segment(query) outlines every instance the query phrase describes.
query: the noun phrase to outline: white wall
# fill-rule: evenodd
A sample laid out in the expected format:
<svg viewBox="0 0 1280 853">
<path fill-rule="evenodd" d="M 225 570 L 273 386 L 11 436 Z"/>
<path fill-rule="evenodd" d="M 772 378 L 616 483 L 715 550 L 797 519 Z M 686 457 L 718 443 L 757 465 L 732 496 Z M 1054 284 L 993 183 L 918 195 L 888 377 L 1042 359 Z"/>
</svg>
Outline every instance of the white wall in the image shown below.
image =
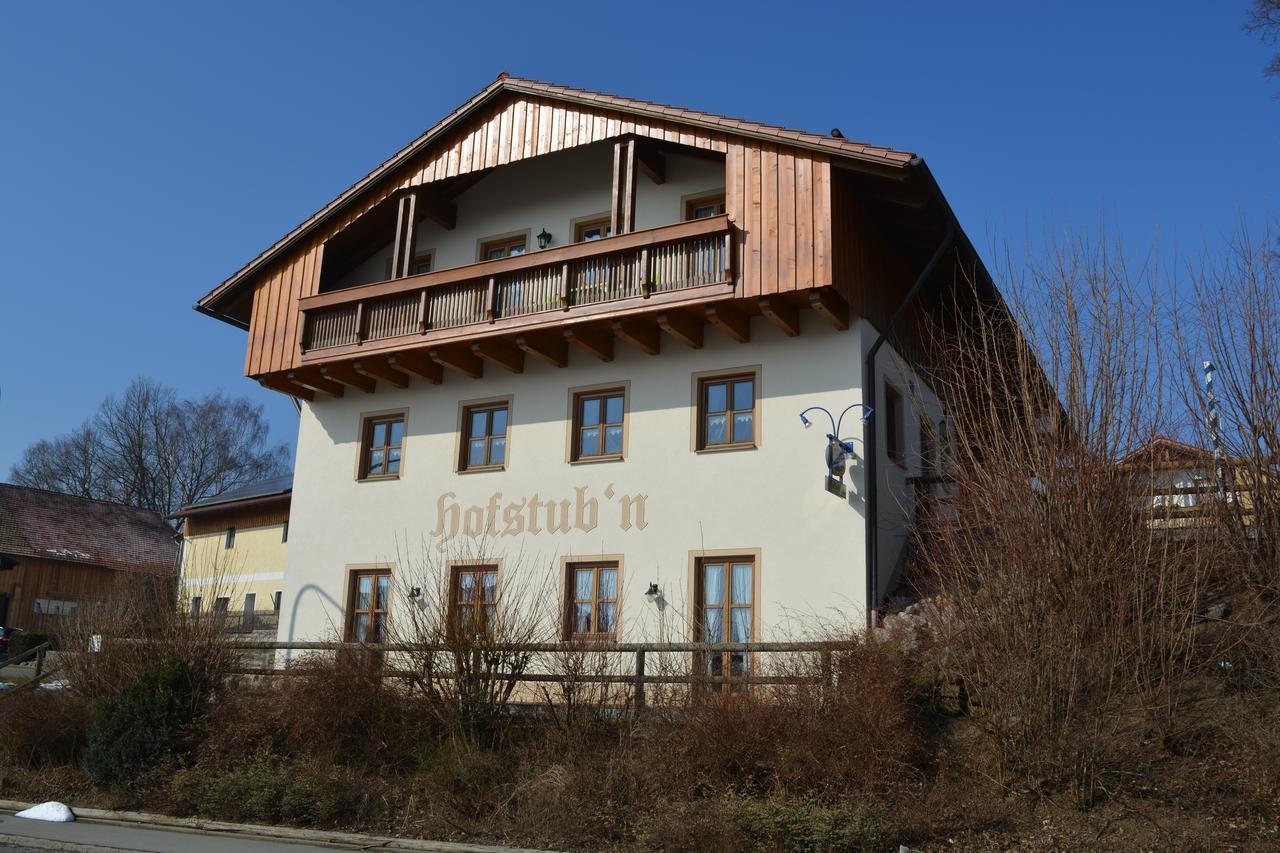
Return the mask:
<svg viewBox="0 0 1280 853">
<path fill-rule="evenodd" d="M 552 247 L 573 242 L 573 221 L 598 214 L 608 215 L 612 190 L 613 142 L 604 142 L 526 160 L 498 168 L 456 198 L 457 228 L 448 231 L 428 219 L 419 224 L 417 252 L 434 251 L 434 270 L 460 266 L 478 261 L 478 243 L 486 238 L 528 230 L 530 251 L 537 249 L 536 235 L 545 228 L 553 236 Z M 636 230 L 680 222 L 683 218 L 683 197 L 724 190 L 724 164 L 704 158 L 672 153 L 666 156 L 666 181 L 658 186 L 642 174 L 637 177 Z M 342 287 L 383 280 L 394 234 L 387 234 L 386 246 L 342 279 Z"/>
<path fill-rule="evenodd" d="M 738 344 L 709 326 L 704 350 L 692 350 L 665 338 L 661 355 L 647 356 L 618 340 L 616 360 L 607 364 L 575 351 L 568 368 L 558 369 L 530 359 L 522 376 L 491 368 L 481 381 L 448 376 L 441 387 L 414 382 L 406 391 L 380 385 L 375 395 L 355 393 L 306 405 L 301 418 L 280 636 L 283 641 L 319 638 L 339 633 L 345 577 L 349 564 L 394 563 L 401 578 L 426 556 L 447 557 L 428 536 L 436 525 L 440 496 L 453 492 L 460 507 L 485 507 L 496 492 L 499 505 L 536 494 L 543 500 L 574 499 L 578 487 L 599 500 L 599 524 L 594 530 L 500 536 L 485 546 L 487 556 L 521 564 L 526 573 L 557 572 L 559 556 L 622 554 L 622 639 L 687 638 L 690 554 L 701 549 L 760 549 L 758 609 L 762 638 L 793 632 L 789 618 L 817 616 L 860 623 L 863 591 L 863 501 L 858 488 L 843 500 L 823 490 L 825 428 L 803 430 L 797 414 L 810 404 L 838 411 L 860 399 L 860 327 L 839 333 L 814 312 L 802 313 L 802 336 L 788 339 L 761 318 L 754 320 L 750 344 Z M 693 373 L 761 365 L 760 447 L 754 450 L 698 454 L 691 451 Z M 566 462 L 568 396 L 570 387 L 629 381 L 628 457 L 624 461 L 573 465 Z M 459 401 L 513 395 L 508 471 L 454 474 Z M 408 408 L 403 473 L 398 481 L 355 482 L 361 413 Z M 605 499 L 605 493 L 645 497 L 646 529 L 621 529 L 619 501 Z M 643 593 L 651 581 L 659 583 L 670 602 L 664 633 Z M 856 416 L 844 434 L 859 438 Z"/>
</svg>

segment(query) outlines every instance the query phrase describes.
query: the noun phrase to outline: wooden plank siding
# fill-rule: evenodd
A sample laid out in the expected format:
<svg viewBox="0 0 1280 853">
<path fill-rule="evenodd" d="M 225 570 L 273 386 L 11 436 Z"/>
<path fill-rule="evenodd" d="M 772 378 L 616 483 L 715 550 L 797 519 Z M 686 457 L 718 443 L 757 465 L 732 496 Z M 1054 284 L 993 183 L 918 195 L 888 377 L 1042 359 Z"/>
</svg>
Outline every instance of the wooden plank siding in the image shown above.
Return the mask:
<svg viewBox="0 0 1280 853">
<path fill-rule="evenodd" d="M 757 297 L 833 284 L 831 166 L 828 154 L 703 129 L 516 94 L 481 114 L 420 157 L 404 164 L 333 222 L 271 268 L 256 282 L 245 366 L 246 375 L 256 377 L 300 367 L 298 300 L 319 293 L 325 242 L 399 191 L 496 167 L 524 159 L 629 134 L 725 154 L 726 162 L 726 211 L 739 233 L 734 281 L 741 297 Z"/>
<path fill-rule="evenodd" d="M 108 598 L 116 584 L 148 580 L 158 585 L 158 589 L 170 594 L 175 587 L 175 578 L 129 572 L 81 563 L 22 556 L 15 568 L 0 573 L 0 595 L 9 598 L 8 625 L 33 633 L 56 633 L 68 624 L 72 617 L 34 613 L 36 598 L 75 602 L 82 606 Z"/>
<path fill-rule="evenodd" d="M 222 532 L 231 527 L 235 527 L 238 531 L 285 524 L 289 519 L 290 503 L 285 502 L 255 507 L 230 508 L 224 511 L 212 511 L 191 516 L 185 520 L 184 535 L 193 536 Z"/>
</svg>

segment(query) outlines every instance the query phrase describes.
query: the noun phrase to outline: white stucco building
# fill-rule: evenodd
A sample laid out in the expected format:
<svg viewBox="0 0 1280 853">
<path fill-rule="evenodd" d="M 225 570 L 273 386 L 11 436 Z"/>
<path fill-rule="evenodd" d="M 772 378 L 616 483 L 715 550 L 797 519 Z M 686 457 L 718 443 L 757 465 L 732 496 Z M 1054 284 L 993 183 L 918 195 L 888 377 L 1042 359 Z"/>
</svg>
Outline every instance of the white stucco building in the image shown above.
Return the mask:
<svg viewBox="0 0 1280 853">
<path fill-rule="evenodd" d="M 279 628 L 280 640 L 374 639 L 422 596 L 441 595 L 459 618 L 483 619 L 493 599 L 530 584 L 555 591 L 542 605 L 565 638 L 755 640 L 787 635 L 814 619 L 859 623 L 892 587 L 914 508 L 913 476 L 935 473 L 947 412 L 924 378 L 963 299 L 1000 301 L 922 160 L 906 152 L 502 76 L 202 299 L 200 310 L 248 329 L 247 375 L 302 402 Z M 845 416 L 840 434 L 853 450 L 836 485 L 827 478 L 827 416 L 814 406 Z M 977 295 L 951 287 L 956 261 L 978 271 Z M 442 587 L 417 580 L 441 572 Z"/>
</svg>

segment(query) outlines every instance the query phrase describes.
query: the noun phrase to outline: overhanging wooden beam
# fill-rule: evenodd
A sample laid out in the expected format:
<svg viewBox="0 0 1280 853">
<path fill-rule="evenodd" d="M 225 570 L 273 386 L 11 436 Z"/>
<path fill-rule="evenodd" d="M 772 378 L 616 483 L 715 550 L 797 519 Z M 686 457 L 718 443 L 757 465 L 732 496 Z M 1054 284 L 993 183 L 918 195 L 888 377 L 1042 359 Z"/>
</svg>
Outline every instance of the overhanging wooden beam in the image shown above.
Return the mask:
<svg viewBox="0 0 1280 853">
<path fill-rule="evenodd" d="M 288 376 L 289 381 L 307 388 L 324 393 L 336 398 L 343 397 L 345 390 L 344 386 L 320 375 L 318 371 L 311 369 L 289 371 Z"/>
<path fill-rule="evenodd" d="M 706 306 L 706 316 L 710 323 L 726 333 L 735 340 L 741 343 L 750 342 L 750 317 L 731 303 L 724 302 Z"/>
<path fill-rule="evenodd" d="M 549 334 L 530 333 L 517 336 L 516 345 L 525 352 L 560 368 L 566 367 L 568 362 L 568 342 L 562 337 L 558 338 Z"/>
<path fill-rule="evenodd" d="M 389 364 L 384 360 L 376 357 L 358 360 L 352 363 L 353 370 L 372 379 L 384 381 L 398 388 L 407 388 L 409 383 L 409 376 Z"/>
<path fill-rule="evenodd" d="M 849 325 L 849 308 L 844 299 L 832 289 L 824 288 L 808 291 L 808 300 L 811 307 L 820 315 L 826 317 L 836 330 L 847 330 Z"/>
<path fill-rule="evenodd" d="M 665 170 L 666 164 L 664 154 L 649 140 L 637 140 L 636 155 L 636 165 L 654 184 L 665 184 Z"/>
<path fill-rule="evenodd" d="M 566 340 L 574 344 L 586 352 L 605 362 L 613 361 L 613 335 L 607 330 L 585 326 L 573 326 L 564 329 L 563 334 Z"/>
<path fill-rule="evenodd" d="M 315 395 L 312 390 L 283 377 L 269 375 L 259 379 L 260 384 L 264 387 L 310 402 L 314 400 Z"/>
<path fill-rule="evenodd" d="M 495 339 L 472 343 L 472 351 L 482 359 L 517 374 L 524 372 L 525 354 L 523 350 L 506 341 Z"/>
<path fill-rule="evenodd" d="M 705 321 L 703 316 L 679 312 L 662 312 L 657 315 L 657 323 L 665 331 L 673 337 L 694 349 L 702 349 L 704 342 L 704 331 Z"/>
<path fill-rule="evenodd" d="M 797 307 L 781 297 L 772 296 L 759 298 L 759 306 L 763 315 L 771 321 L 788 336 L 793 337 L 800 335 L 799 317 Z"/>
<path fill-rule="evenodd" d="M 480 378 L 483 374 L 483 361 L 468 349 L 465 350 L 457 347 L 441 347 L 430 349 L 429 354 L 431 359 L 442 365 L 472 378 Z"/>
<path fill-rule="evenodd" d="M 373 393 L 376 388 L 376 381 L 355 371 L 349 363 L 334 363 L 321 366 L 320 371 L 323 376 L 368 393 Z"/>
<path fill-rule="evenodd" d="M 660 332 L 656 324 L 651 319 L 638 317 L 613 320 L 611 324 L 614 335 L 634 345 L 642 351 L 651 355 L 659 354 L 661 339 Z"/>
<path fill-rule="evenodd" d="M 429 219 L 447 230 L 456 229 L 457 209 L 454 203 L 435 190 L 425 186 L 420 186 L 415 191 L 418 196 L 418 213 L 420 217 Z"/>
<path fill-rule="evenodd" d="M 439 385 L 443 380 L 443 369 L 439 363 L 430 359 L 426 354 L 419 351 L 409 351 L 396 353 L 388 357 L 388 363 L 393 368 L 401 370 L 419 377 L 432 384 Z"/>
</svg>

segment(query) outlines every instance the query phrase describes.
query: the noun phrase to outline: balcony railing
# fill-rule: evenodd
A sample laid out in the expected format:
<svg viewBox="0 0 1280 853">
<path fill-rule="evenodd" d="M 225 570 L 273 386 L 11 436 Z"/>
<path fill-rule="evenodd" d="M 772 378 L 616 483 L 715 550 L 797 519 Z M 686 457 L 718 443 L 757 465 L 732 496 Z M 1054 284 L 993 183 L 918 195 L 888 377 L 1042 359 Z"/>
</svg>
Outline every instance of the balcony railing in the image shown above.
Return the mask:
<svg viewBox="0 0 1280 853">
<path fill-rule="evenodd" d="M 576 308 L 631 299 L 644 299 L 699 287 L 732 284 L 731 227 L 726 217 L 722 216 L 620 235 L 615 237 L 322 294 L 301 300 L 304 352 L 348 347 L 482 324 L 536 322 L 555 312 L 571 312 Z"/>
</svg>

